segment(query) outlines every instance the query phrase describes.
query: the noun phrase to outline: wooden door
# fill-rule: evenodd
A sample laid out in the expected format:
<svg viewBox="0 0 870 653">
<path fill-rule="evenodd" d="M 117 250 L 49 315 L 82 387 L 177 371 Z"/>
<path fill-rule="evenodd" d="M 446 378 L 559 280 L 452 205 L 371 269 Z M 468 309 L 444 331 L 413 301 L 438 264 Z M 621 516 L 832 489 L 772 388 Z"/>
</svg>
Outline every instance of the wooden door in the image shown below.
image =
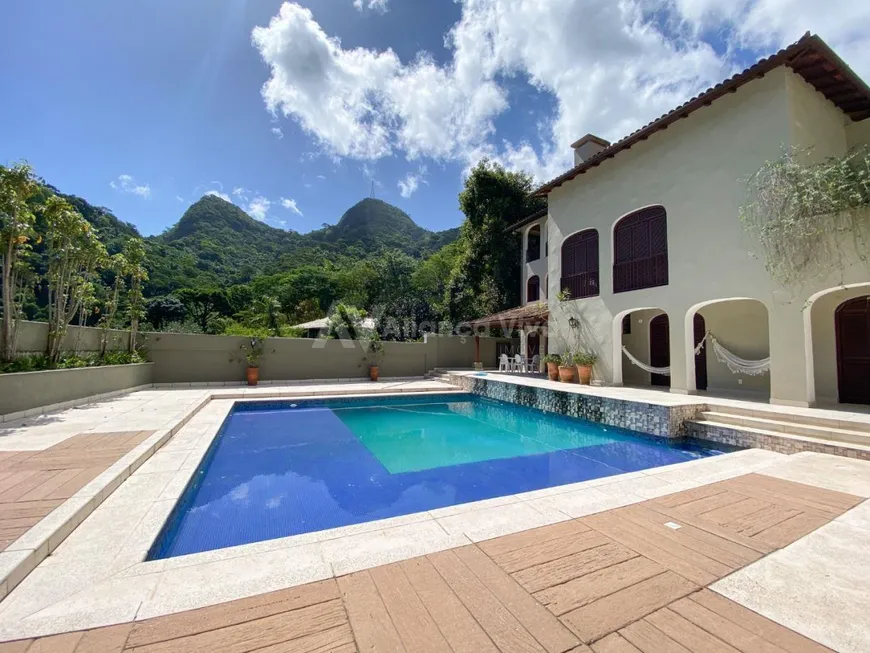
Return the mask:
<svg viewBox="0 0 870 653">
<path fill-rule="evenodd" d="M 870 404 L 870 296 L 863 296 L 842 303 L 835 312 L 835 325 L 839 399 L 840 403 Z"/>
<path fill-rule="evenodd" d="M 539 337 L 537 332 L 530 332 L 527 336 L 527 356 L 530 360 L 534 355 L 539 355 L 540 349 L 540 344 Z"/>
<path fill-rule="evenodd" d="M 653 367 L 670 367 L 669 334 L 669 320 L 667 314 L 662 314 L 652 319 L 649 326 L 650 332 L 650 365 Z M 668 376 L 657 374 L 651 374 L 651 385 L 669 387 L 670 385 L 670 380 Z"/>
<path fill-rule="evenodd" d="M 695 364 L 696 386 L 696 390 L 706 390 L 708 385 L 707 370 L 707 343 L 695 356 Z M 704 318 L 699 313 L 695 313 L 693 322 L 694 332 L 694 346 L 697 347 L 704 337 L 706 333 L 706 327 Z"/>
</svg>

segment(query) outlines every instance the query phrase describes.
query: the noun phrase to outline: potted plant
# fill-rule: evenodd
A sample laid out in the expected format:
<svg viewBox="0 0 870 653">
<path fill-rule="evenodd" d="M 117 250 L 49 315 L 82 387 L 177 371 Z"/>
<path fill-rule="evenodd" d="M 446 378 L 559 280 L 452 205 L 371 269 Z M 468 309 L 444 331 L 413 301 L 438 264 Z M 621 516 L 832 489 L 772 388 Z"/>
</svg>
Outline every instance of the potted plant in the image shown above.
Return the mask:
<svg viewBox="0 0 870 653">
<path fill-rule="evenodd" d="M 556 354 L 547 354 L 542 359 L 546 366 L 549 381 L 559 381 L 559 371 L 558 369 L 561 362 L 560 356 Z"/>
<path fill-rule="evenodd" d="M 247 364 L 246 377 L 248 385 L 255 386 L 258 384 L 259 376 L 259 365 L 264 349 L 264 339 L 259 337 L 251 337 L 249 341 L 243 342 L 240 348 L 244 351 Z"/>
<path fill-rule="evenodd" d="M 576 378 L 576 367 L 573 361 L 573 355 L 570 351 L 566 351 L 560 359 L 560 363 L 558 367 L 559 380 L 564 383 L 574 383 Z"/>
<path fill-rule="evenodd" d="M 364 359 L 369 362 L 369 375 L 371 381 L 378 381 L 379 377 L 379 365 L 383 358 L 385 353 L 383 343 L 376 332 L 369 341 L 366 347 L 366 355 Z"/>
<path fill-rule="evenodd" d="M 580 351 L 575 354 L 574 359 L 577 369 L 580 384 L 589 385 L 591 382 L 592 370 L 599 357 L 595 353 L 586 351 Z"/>
</svg>

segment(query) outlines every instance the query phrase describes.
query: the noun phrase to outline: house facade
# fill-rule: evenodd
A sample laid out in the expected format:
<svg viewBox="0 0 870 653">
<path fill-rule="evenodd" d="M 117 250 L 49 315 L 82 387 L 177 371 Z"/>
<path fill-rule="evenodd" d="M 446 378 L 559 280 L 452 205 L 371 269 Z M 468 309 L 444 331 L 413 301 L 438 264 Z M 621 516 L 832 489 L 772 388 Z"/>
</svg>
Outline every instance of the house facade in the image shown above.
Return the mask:
<svg viewBox="0 0 870 653">
<path fill-rule="evenodd" d="M 817 37 L 809 36 L 719 85 L 613 145 L 591 135 L 575 143 L 575 167 L 535 191 L 548 199 L 548 209 L 511 227 L 523 236 L 523 304 L 545 302 L 549 313 L 547 350 L 553 352 L 582 348 L 599 354 L 595 376 L 606 384 L 662 387 L 678 393 L 707 392 L 768 399 L 781 404 L 870 403 L 870 277 L 864 251 L 849 237 L 839 244 L 840 263 L 797 286 L 782 287 L 768 272 L 758 243 L 740 221 L 739 210 L 746 197 L 746 180 L 766 162 L 778 159 L 788 147 L 808 148 L 804 156 L 818 161 L 870 144 L 870 89 Z M 752 376 L 732 373 L 707 343 L 696 355 L 696 344 L 709 332 L 732 354 L 751 361 L 770 357 L 770 373 Z M 631 362 L 622 348 L 652 367 L 670 367 L 670 376 L 649 373 Z"/>
</svg>

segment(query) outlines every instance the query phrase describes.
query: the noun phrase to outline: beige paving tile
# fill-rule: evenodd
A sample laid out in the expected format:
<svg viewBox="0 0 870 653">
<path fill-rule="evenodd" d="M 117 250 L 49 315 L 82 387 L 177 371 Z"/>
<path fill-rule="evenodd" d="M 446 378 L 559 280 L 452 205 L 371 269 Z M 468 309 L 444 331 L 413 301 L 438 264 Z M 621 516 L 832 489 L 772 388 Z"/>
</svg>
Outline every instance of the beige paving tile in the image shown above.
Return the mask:
<svg viewBox="0 0 870 653">
<path fill-rule="evenodd" d="M 446 532 L 452 535 L 463 536 L 474 542 L 478 542 L 495 537 L 559 522 L 568 519 L 568 515 L 543 505 L 541 511 L 525 502 L 504 505 L 440 518 L 436 520 Z"/>
</svg>

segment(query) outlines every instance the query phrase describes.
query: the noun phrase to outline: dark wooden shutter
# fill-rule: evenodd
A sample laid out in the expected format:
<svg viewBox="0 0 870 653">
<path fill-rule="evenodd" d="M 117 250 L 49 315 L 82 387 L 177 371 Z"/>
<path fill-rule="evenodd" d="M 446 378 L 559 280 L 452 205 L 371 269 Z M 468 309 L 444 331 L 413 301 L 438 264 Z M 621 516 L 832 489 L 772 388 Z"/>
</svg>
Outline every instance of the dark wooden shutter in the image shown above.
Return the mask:
<svg viewBox="0 0 870 653">
<path fill-rule="evenodd" d="M 695 364 L 696 386 L 696 390 L 706 390 L 708 385 L 707 366 L 707 344 L 695 356 Z M 699 313 L 695 313 L 693 321 L 694 333 L 694 346 L 696 347 L 702 340 L 706 333 L 706 327 L 704 318 Z"/>
<path fill-rule="evenodd" d="M 527 302 L 539 301 L 540 291 L 540 282 L 538 276 L 532 276 L 527 283 Z"/>
<path fill-rule="evenodd" d="M 870 296 L 863 296 L 845 302 L 838 307 L 835 313 L 836 346 L 838 375 L 838 393 L 840 403 L 870 404 Z"/>
<path fill-rule="evenodd" d="M 573 299 L 599 295 L 599 254 L 598 249 L 599 243 L 597 230 L 592 229 L 580 232 L 571 236 L 562 244 L 562 275 L 560 285 L 560 290 L 568 289 Z"/>
<path fill-rule="evenodd" d="M 621 219 L 614 229 L 614 293 L 666 285 L 668 282 L 667 233 L 667 217 L 664 207 L 656 206 L 635 212 Z"/>
</svg>

